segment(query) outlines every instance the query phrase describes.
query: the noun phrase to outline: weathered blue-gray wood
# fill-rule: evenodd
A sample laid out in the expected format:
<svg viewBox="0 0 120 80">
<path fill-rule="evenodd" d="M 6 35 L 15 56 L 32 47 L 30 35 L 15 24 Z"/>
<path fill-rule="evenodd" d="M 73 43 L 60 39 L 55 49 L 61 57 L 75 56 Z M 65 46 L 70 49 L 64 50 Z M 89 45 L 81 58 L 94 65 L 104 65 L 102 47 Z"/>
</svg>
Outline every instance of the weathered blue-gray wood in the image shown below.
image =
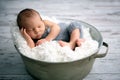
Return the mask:
<svg viewBox="0 0 120 80">
<path fill-rule="evenodd" d="M 15 49 L 13 45 L 12 39 L 10 33 L 10 27 L 11 23 L 15 20 L 17 13 L 21 10 L 25 8 L 32 8 L 37 10 L 43 15 L 52 16 L 61 18 L 65 18 L 76 19 L 84 21 L 96 27 L 101 33 L 103 37 L 104 41 L 108 43 L 110 47 L 107 56 L 104 58 L 96 59 L 96 60 L 91 72 L 90 73 L 84 80 L 120 80 L 120 0 L 0 0 L 0 80 L 33 80 L 33 78 L 26 72 L 25 67 L 22 60 L 20 56 Z"/>
</svg>

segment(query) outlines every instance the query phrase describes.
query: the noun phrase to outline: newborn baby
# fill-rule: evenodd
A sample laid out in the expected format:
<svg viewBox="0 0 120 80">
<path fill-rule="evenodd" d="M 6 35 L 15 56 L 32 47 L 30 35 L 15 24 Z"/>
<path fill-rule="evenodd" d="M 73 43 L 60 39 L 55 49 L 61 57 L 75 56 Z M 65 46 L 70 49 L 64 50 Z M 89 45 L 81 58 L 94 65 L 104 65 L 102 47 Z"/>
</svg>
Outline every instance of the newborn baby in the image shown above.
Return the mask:
<svg viewBox="0 0 120 80">
<path fill-rule="evenodd" d="M 84 41 L 84 39 L 81 39 L 82 35 L 81 37 L 82 32 L 80 23 L 78 22 L 73 22 L 69 25 L 66 28 L 65 24 L 57 24 L 48 20 L 43 20 L 40 15 L 36 10 L 30 9 L 25 9 L 23 10 L 18 14 L 17 19 L 17 24 L 19 27 L 21 33 L 25 40 L 26 40 L 29 47 L 32 48 L 41 44 L 47 41 L 56 40 L 58 40 L 58 42 L 62 47 L 64 46 L 68 46 L 72 49 L 74 49 L 76 45 L 79 46 L 82 44 L 80 43 Z"/>
</svg>

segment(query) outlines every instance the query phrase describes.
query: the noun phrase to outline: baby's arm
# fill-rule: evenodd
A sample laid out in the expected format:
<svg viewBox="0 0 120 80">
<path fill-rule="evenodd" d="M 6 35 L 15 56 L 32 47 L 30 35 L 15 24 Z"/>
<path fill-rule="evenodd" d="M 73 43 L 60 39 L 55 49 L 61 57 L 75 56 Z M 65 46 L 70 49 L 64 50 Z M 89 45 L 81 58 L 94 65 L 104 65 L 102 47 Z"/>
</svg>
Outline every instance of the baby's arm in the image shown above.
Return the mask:
<svg viewBox="0 0 120 80">
<path fill-rule="evenodd" d="M 22 35 L 27 42 L 28 46 L 31 48 L 35 47 L 35 43 L 34 42 L 31 38 L 26 32 L 26 29 L 23 28 L 20 30 Z"/>
<path fill-rule="evenodd" d="M 46 27 L 47 25 L 50 29 L 50 32 L 46 38 L 44 38 L 48 41 L 55 39 L 58 35 L 60 31 L 60 29 L 59 25 L 56 24 L 56 23 L 46 20 L 44 20 L 44 23 Z"/>
<path fill-rule="evenodd" d="M 46 38 L 38 40 L 36 44 L 36 46 L 37 46 L 47 41 L 50 41 L 56 38 L 58 35 L 60 31 L 60 27 L 55 23 L 47 20 L 43 20 L 45 26 L 50 28 L 50 32 L 47 36 Z"/>
</svg>

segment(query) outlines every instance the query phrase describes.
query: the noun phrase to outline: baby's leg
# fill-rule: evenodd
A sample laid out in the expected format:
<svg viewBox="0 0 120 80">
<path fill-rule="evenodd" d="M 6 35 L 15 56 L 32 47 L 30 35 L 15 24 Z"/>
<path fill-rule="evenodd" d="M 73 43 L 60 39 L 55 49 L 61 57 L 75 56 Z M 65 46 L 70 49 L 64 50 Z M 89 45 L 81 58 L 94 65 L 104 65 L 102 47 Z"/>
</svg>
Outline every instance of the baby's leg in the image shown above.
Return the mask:
<svg viewBox="0 0 120 80">
<path fill-rule="evenodd" d="M 70 41 L 69 42 L 61 41 L 62 40 L 58 41 L 59 43 L 62 47 L 67 46 L 68 46 L 72 49 L 74 49 L 76 45 L 76 41 L 79 39 L 80 33 L 79 29 L 74 29 L 71 33 L 70 37 Z"/>
<path fill-rule="evenodd" d="M 77 29 L 79 30 L 74 33 L 77 35 L 72 37 L 72 38 L 77 37 L 75 38 L 76 40 L 75 44 L 76 42 L 76 46 L 81 46 L 81 43 L 85 41 L 86 40 L 82 39 L 83 35 L 82 27 L 81 23 L 76 21 L 77 22 L 72 22 L 69 27 L 68 30 L 69 30 L 69 34 L 73 32 L 74 30 L 75 29 L 76 30 Z M 73 33 L 73 35 L 74 35 L 74 34 Z"/>
<path fill-rule="evenodd" d="M 68 46 L 72 49 L 74 49 L 76 45 L 79 46 L 81 45 L 81 41 L 80 37 L 82 37 L 82 27 L 80 23 L 81 22 L 73 22 L 68 26 L 67 31 L 69 36 L 70 34 L 69 42 L 61 41 L 63 40 L 59 41 L 58 41 L 61 46 L 63 47 L 64 46 Z"/>
</svg>

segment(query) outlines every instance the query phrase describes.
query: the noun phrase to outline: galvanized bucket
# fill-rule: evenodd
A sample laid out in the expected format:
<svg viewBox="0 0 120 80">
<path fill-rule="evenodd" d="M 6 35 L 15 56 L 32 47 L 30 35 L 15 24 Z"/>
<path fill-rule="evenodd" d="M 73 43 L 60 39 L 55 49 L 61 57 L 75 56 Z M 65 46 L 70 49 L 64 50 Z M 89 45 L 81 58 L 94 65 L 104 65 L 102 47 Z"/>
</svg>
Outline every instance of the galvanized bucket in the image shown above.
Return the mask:
<svg viewBox="0 0 120 80">
<path fill-rule="evenodd" d="M 91 34 L 93 39 L 98 41 L 99 43 L 98 51 L 92 55 L 83 59 L 78 60 L 69 62 L 49 62 L 39 61 L 34 59 L 28 58 L 30 57 L 25 56 L 21 53 L 20 52 L 17 48 L 16 46 L 17 51 L 20 53 L 20 54 L 22 58 L 28 72 L 34 77 L 39 80 L 82 80 L 85 76 L 89 75 L 88 74 L 91 70 L 93 65 L 96 58 L 100 58 L 105 57 L 108 51 L 108 44 L 104 42 L 103 43 L 103 39 L 99 31 L 93 26 L 84 22 L 80 21 L 79 22 L 86 27 L 89 27 L 90 29 L 90 34 Z M 99 51 L 101 47 L 101 46 L 105 46 L 106 48 L 105 52 L 102 54 L 99 53 Z M 74 20 L 62 19 L 63 22 L 69 22 Z"/>
</svg>

